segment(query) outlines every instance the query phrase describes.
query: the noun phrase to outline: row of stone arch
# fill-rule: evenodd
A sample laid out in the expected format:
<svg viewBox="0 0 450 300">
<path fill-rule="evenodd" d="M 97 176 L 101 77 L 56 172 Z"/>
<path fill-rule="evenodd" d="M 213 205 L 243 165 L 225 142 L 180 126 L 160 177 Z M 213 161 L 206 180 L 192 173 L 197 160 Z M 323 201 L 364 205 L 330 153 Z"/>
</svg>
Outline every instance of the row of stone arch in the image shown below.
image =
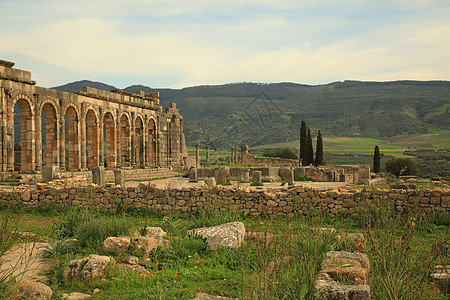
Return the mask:
<svg viewBox="0 0 450 300">
<path fill-rule="evenodd" d="M 20 154 L 15 156 L 15 160 L 20 160 L 20 166 L 18 171 L 26 173 L 38 170 L 44 165 L 57 165 L 64 169 L 71 170 L 78 170 L 103 165 L 110 169 L 121 166 L 149 167 L 157 165 L 158 122 L 155 116 L 143 116 L 125 111 L 115 112 L 109 109 L 96 108 L 91 105 L 86 105 L 81 111 L 75 103 L 66 103 L 62 109 L 57 100 L 47 97 L 37 108 L 33 107 L 33 101 L 26 95 L 18 95 L 13 102 L 10 120 L 14 120 L 14 108 L 16 103 L 20 111 Z M 12 163 L 9 159 L 8 164 L 10 170 Z M 45 122 L 40 120 L 45 117 Z M 45 136 L 45 140 L 41 139 Z"/>
</svg>

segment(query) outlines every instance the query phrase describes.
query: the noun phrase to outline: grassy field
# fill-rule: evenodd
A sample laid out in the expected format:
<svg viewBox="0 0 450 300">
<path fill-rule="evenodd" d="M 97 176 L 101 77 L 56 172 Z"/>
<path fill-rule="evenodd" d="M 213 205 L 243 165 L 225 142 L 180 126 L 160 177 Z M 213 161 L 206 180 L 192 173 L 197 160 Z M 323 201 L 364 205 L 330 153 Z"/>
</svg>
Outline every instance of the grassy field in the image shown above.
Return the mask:
<svg viewBox="0 0 450 300">
<path fill-rule="evenodd" d="M 50 245 L 47 250 L 48 260 L 53 266 L 47 273 L 48 278 L 46 282 L 54 291 L 53 299 L 60 299 L 62 294 L 77 291 L 91 294 L 96 287 L 101 291 L 91 299 L 192 299 L 197 292 L 202 292 L 243 299 L 313 299 L 314 281 L 325 252 L 332 250 L 356 251 L 355 245 L 349 241 L 332 235 L 318 234 L 312 227 L 331 227 L 348 232 L 362 232 L 367 238 L 366 252 L 371 262 L 370 285 L 373 299 L 445 299 L 429 279 L 430 270 L 423 265 L 448 264 L 448 259 L 430 250 L 434 241 L 448 239 L 448 220 L 405 212 L 398 216 L 384 201 L 374 201 L 369 210 L 358 219 L 340 217 L 334 218 L 313 213 L 305 217 L 298 216 L 291 218 L 251 218 L 229 211 L 188 214 L 173 213 L 162 215 L 131 211 L 127 213 L 108 215 L 85 209 L 79 209 L 31 211 L 27 213 L 0 210 L 0 232 L 2 237 L 12 236 L 15 230 L 33 232 L 39 234 L 38 240 L 48 238 Z M 85 283 L 76 279 L 66 280 L 61 274 L 71 260 L 93 254 L 108 255 L 102 248 L 102 242 L 109 235 L 126 235 L 143 226 L 158 226 L 167 232 L 170 246 L 158 248 L 150 257 L 150 261 L 140 261 L 146 272 L 127 271 L 113 264 L 105 278 Z M 261 232 L 266 236 L 274 234 L 272 242 L 268 243 L 265 239 L 260 241 L 246 241 L 240 248 L 233 250 L 222 248 L 216 251 L 210 250 L 202 238 L 187 236 L 187 229 L 223 224 L 232 221 L 242 221 L 246 227 L 246 231 Z M 12 288 L 11 282 L 2 281 L 0 275 L 0 294 Z M 63 245 L 62 240 L 75 238 L 77 243 L 69 247 Z M 268 266 L 288 257 L 289 263 L 276 263 L 273 271 L 268 271 Z M 124 254 L 116 254 L 115 259 L 118 263 L 127 255 L 140 253 L 132 252 Z M 0 239 L 0 250 L 5 248 L 4 239 Z M 24 241 L 16 238 L 15 243 Z"/>
<path fill-rule="evenodd" d="M 324 137 L 324 151 L 337 154 L 373 154 L 373 152 L 375 145 L 379 146 L 381 153 L 396 157 L 404 157 L 403 153 L 405 150 L 428 149 L 446 149 L 450 148 L 450 131 L 442 131 L 423 135 L 399 136 L 382 139 L 378 139 L 359 137 Z M 296 150 L 298 153 L 299 144 L 299 140 L 283 143 L 260 145 L 250 149 L 262 151 L 284 148 L 290 148 Z"/>
</svg>

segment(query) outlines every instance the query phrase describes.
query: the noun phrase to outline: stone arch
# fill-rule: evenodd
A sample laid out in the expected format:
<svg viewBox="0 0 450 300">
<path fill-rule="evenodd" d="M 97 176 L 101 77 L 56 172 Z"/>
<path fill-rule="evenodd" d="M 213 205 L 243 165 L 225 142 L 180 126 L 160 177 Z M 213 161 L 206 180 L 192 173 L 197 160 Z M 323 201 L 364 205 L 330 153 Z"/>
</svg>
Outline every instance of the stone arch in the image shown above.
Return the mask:
<svg viewBox="0 0 450 300">
<path fill-rule="evenodd" d="M 12 121 L 13 134 L 11 138 L 12 139 L 14 156 L 13 161 L 13 169 L 21 172 L 22 173 L 29 173 L 34 171 L 35 167 L 35 138 L 34 134 L 35 128 L 34 115 L 34 106 L 32 100 L 28 95 L 20 93 L 13 99 L 11 108 L 12 116 Z M 16 128 L 15 128 L 14 124 L 15 119 L 20 125 Z"/>
<path fill-rule="evenodd" d="M 127 113 L 122 113 L 118 119 L 118 142 L 119 154 L 120 162 L 121 166 L 131 166 L 131 122 L 129 117 Z"/>
<path fill-rule="evenodd" d="M 41 123 L 42 128 L 41 132 L 42 148 L 42 153 L 38 154 L 43 156 L 42 162 L 46 165 L 59 165 L 59 140 L 58 135 L 59 115 L 57 107 L 58 107 L 55 100 L 51 98 L 46 98 L 42 103 L 40 107 Z"/>
<path fill-rule="evenodd" d="M 81 152 L 80 147 L 80 115 L 76 105 L 70 103 L 66 105 L 64 110 L 66 122 L 67 132 L 66 141 L 68 145 L 68 151 L 66 154 L 66 160 L 68 170 L 77 170 L 81 169 L 81 161 L 80 156 Z"/>
<path fill-rule="evenodd" d="M 99 165 L 99 136 L 100 132 L 99 127 L 99 122 L 98 115 L 94 108 L 90 106 L 86 110 L 85 120 L 86 128 L 86 148 L 87 168 L 91 169 Z"/>
<path fill-rule="evenodd" d="M 155 167 L 157 162 L 156 158 L 157 140 L 157 124 L 156 120 L 152 117 L 150 117 L 148 123 L 147 127 L 148 141 L 148 156 L 147 154 L 149 164 L 150 166 Z"/>
<path fill-rule="evenodd" d="M 104 135 L 104 140 L 102 141 L 105 145 L 105 167 L 110 168 L 115 168 L 117 162 L 116 153 L 117 138 L 116 135 L 116 123 L 113 112 L 107 110 L 103 116 Z"/>
<path fill-rule="evenodd" d="M 143 120 L 141 116 L 137 115 L 135 118 L 135 127 L 134 125 L 135 133 L 135 149 L 133 149 L 135 152 L 135 162 L 137 167 L 142 167 L 145 165 L 144 158 L 144 138 L 143 134 L 144 130 L 144 124 Z"/>
</svg>

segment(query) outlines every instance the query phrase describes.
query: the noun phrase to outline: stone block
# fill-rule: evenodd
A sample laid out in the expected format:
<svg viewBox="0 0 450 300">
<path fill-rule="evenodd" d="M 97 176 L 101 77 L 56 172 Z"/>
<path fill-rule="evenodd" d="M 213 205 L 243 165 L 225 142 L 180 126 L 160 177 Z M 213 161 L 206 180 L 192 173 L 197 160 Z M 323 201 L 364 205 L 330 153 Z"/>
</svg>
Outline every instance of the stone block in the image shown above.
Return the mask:
<svg viewBox="0 0 450 300">
<path fill-rule="evenodd" d="M 216 179 L 213 177 L 209 177 L 211 178 L 206 178 L 205 181 L 206 185 L 210 188 L 215 187 L 216 185 Z"/>
<path fill-rule="evenodd" d="M 198 172 L 197 168 L 191 168 L 189 171 L 189 180 L 190 182 L 194 182 L 197 181 L 198 177 Z"/>
<path fill-rule="evenodd" d="M 255 183 L 261 183 L 262 181 L 262 172 L 260 171 L 253 171 L 252 174 L 252 182 Z"/>
<path fill-rule="evenodd" d="M 281 168 L 280 170 L 280 174 L 282 177 L 284 182 L 290 184 L 294 184 L 294 173 L 292 169 L 290 168 Z"/>
<path fill-rule="evenodd" d="M 125 173 L 123 170 L 119 169 L 115 169 L 113 170 L 114 176 L 115 185 L 119 185 L 120 186 L 125 187 L 126 182 Z"/>
<path fill-rule="evenodd" d="M 230 171 L 229 167 L 224 167 L 215 171 L 215 175 L 216 183 L 218 184 L 222 184 L 226 182 L 230 176 Z"/>
<path fill-rule="evenodd" d="M 59 169 L 57 166 L 47 165 L 42 167 L 42 178 L 44 182 L 54 181 L 56 173 L 58 173 Z"/>
<path fill-rule="evenodd" d="M 103 166 L 97 166 L 93 168 L 92 169 L 92 177 L 93 183 L 98 185 L 100 186 L 104 186 L 105 184 L 105 170 Z"/>
</svg>

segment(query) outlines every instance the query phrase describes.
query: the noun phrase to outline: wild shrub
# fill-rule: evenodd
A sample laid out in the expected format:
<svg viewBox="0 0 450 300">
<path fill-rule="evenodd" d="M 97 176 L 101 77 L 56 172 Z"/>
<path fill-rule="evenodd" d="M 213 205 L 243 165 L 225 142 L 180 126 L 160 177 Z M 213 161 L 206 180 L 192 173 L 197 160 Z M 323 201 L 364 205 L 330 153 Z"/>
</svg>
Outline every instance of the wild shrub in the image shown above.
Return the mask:
<svg viewBox="0 0 450 300">
<path fill-rule="evenodd" d="M 415 244 L 415 235 L 419 214 L 414 211 L 397 212 L 393 203 L 384 199 L 374 199 L 367 203 L 369 213 L 365 215 L 365 227 L 367 246 L 367 253 L 371 262 L 371 290 L 375 299 L 436 299 L 436 289 L 429 280 L 429 272 L 435 259 L 423 243 Z"/>
<path fill-rule="evenodd" d="M 0 257 L 12 246 L 16 239 L 14 232 L 17 230 L 17 225 L 16 225 L 18 221 L 17 218 L 6 211 L 1 211 L 0 214 Z"/>
</svg>

